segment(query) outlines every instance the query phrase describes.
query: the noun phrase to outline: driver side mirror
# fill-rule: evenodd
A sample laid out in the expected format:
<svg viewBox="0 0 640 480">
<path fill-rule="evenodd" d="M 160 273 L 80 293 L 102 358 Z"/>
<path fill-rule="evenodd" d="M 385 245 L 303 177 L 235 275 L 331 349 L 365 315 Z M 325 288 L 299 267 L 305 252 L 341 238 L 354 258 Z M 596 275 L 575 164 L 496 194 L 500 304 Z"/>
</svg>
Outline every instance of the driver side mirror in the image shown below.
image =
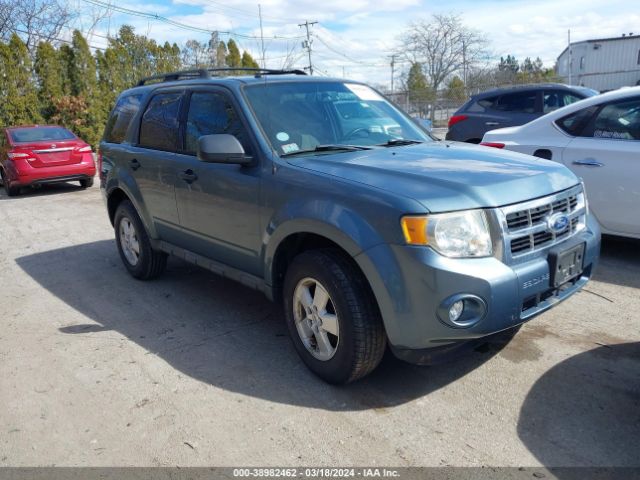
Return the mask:
<svg viewBox="0 0 640 480">
<path fill-rule="evenodd" d="M 228 134 L 212 134 L 202 136 L 198 139 L 197 156 L 201 161 L 209 163 L 218 163 L 246 165 L 252 162 L 252 157 L 246 154 L 241 144 L 235 136 Z"/>
</svg>

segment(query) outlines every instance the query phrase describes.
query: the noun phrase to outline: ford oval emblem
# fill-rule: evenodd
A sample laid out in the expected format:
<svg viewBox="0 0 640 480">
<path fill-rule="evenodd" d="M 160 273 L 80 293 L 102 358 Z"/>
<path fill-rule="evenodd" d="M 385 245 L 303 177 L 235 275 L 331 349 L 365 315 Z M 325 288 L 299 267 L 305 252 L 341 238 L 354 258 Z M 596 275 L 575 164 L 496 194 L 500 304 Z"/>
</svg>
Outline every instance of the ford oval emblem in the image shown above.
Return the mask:
<svg viewBox="0 0 640 480">
<path fill-rule="evenodd" d="M 557 234 L 562 232 L 566 230 L 569 225 L 570 220 L 566 214 L 562 213 L 557 213 L 550 216 L 547 221 L 547 226 L 550 231 Z"/>
</svg>

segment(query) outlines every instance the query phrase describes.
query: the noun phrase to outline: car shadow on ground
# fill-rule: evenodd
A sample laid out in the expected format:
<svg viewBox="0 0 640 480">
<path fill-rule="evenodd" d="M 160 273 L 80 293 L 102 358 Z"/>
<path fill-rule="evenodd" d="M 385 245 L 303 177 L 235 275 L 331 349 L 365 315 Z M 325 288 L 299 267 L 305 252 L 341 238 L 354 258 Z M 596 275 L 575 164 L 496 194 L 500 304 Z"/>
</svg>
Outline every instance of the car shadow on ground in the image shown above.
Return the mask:
<svg viewBox="0 0 640 480">
<path fill-rule="evenodd" d="M 543 465 L 555 467 L 559 466 L 640 467 L 640 359 L 640 342 L 604 346 L 570 357 L 545 373 L 534 385 L 528 394 L 521 409 L 518 425 L 518 433 L 521 440 Z M 564 478 L 561 470 L 557 474 L 559 479 Z"/>
<path fill-rule="evenodd" d="M 459 379 L 491 358 L 504 346 L 504 340 L 495 339 L 449 363 L 437 366 L 421 367 L 405 364 L 388 353 L 379 368 L 370 376 L 346 388 L 327 385 L 309 372 L 298 357 L 290 341 L 280 308 L 266 300 L 263 294 L 248 289 L 236 283 L 172 258 L 164 276 L 154 281 L 142 282 L 131 278 L 122 265 L 113 240 L 106 240 L 24 256 L 16 260 L 19 266 L 44 288 L 95 323 L 70 324 L 58 329 L 63 333 L 77 336 L 79 342 L 86 336 L 112 331 L 118 332 L 190 377 L 224 389 L 277 402 L 338 411 L 381 409 L 405 403 L 428 394 Z"/>
<path fill-rule="evenodd" d="M 640 289 L 640 244 L 640 240 L 619 237 L 603 236 L 601 254 L 600 264 L 596 269 L 594 280 L 612 284 Z"/>
<path fill-rule="evenodd" d="M 0 200 L 10 200 L 40 196 L 64 194 L 70 192 L 83 190 L 76 182 L 72 183 L 69 182 L 44 185 L 35 188 L 29 187 L 22 188 L 19 195 L 14 197 L 8 197 L 1 181 L 0 182 Z"/>
</svg>

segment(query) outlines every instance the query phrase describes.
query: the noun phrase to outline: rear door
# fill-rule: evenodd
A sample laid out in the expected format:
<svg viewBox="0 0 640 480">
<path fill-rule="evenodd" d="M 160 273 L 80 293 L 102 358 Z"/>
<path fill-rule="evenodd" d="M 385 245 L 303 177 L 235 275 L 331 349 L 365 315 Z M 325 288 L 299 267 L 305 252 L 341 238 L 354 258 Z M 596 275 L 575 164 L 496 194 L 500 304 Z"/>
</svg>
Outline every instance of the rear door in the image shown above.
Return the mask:
<svg viewBox="0 0 640 480">
<path fill-rule="evenodd" d="M 181 88 L 157 90 L 148 102 L 142 114 L 138 135 L 138 143 L 132 151 L 130 167 L 139 187 L 147 209 L 152 218 L 158 233 L 163 240 L 174 243 L 179 237 L 180 227 L 175 195 L 175 190 L 177 169 L 176 154 L 182 143 L 179 120 L 184 103 L 185 93 Z"/>
<path fill-rule="evenodd" d="M 231 96 L 225 90 L 212 87 L 204 87 L 189 94 L 184 126 L 184 151 L 176 157 L 180 169 L 177 174 L 176 197 L 184 242 L 189 250 L 239 269 L 259 276 L 263 274 L 259 257 L 261 249 L 259 196 L 261 182 L 259 162 L 252 166 L 206 163 L 199 160 L 196 155 L 198 139 L 203 135 L 227 133 L 235 135 L 244 147 L 246 153 L 255 156 L 256 149 L 249 136 L 248 131 Z"/>
<path fill-rule="evenodd" d="M 636 236 L 640 235 L 640 214 L 638 210 L 640 202 L 640 97 L 605 103 L 598 109 L 587 124 L 569 144 L 563 153 L 563 163 L 584 181 L 591 209 L 601 224 L 608 232 Z"/>
<path fill-rule="evenodd" d="M 170 242 L 175 241 L 180 228 L 175 197 L 175 180 L 176 176 L 175 153 L 181 143 L 179 124 L 178 120 L 183 103 L 184 91 L 176 88 L 158 90 L 151 95 L 146 104 L 141 106 L 143 111 L 139 125 L 133 125 L 133 140 L 131 144 L 124 141 L 127 127 L 122 131 L 116 131 L 117 140 L 123 141 L 118 146 L 104 143 L 102 147 L 103 161 L 113 161 L 118 167 L 126 170 L 127 176 L 132 177 L 141 197 L 145 210 L 161 238 Z M 119 100 L 116 110 L 121 106 L 123 110 L 135 108 L 130 104 L 134 101 L 131 97 Z M 107 137 L 114 136 L 109 134 L 110 125 L 107 125 Z"/>
</svg>

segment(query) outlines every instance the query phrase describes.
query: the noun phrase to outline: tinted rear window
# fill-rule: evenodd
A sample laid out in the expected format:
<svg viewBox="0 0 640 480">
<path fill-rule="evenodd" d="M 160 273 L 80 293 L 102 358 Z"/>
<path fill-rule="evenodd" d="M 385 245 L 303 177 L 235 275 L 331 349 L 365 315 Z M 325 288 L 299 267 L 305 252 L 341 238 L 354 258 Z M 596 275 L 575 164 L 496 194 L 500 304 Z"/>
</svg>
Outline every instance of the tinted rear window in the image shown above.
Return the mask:
<svg viewBox="0 0 640 480">
<path fill-rule="evenodd" d="M 493 108 L 498 98 L 497 95 L 493 97 L 487 97 L 479 99 L 471 104 L 467 110 L 467 111 L 476 113 L 483 112 L 487 109 Z"/>
<path fill-rule="evenodd" d="M 529 113 L 534 113 L 537 95 L 537 92 L 533 91 L 534 92 L 521 92 L 502 95 L 492 109 L 503 111 Z"/>
<path fill-rule="evenodd" d="M 50 141 L 71 140 L 76 138 L 74 134 L 65 128 L 61 127 L 29 127 L 27 128 L 18 128 L 9 130 L 9 133 L 13 141 L 19 143 L 29 142 Z"/>
<path fill-rule="evenodd" d="M 162 93 L 153 97 L 144 113 L 140 129 L 139 142 L 140 146 L 161 150 L 170 151 L 177 151 L 179 148 L 179 122 L 178 120 L 183 93 Z"/>
<path fill-rule="evenodd" d="M 129 95 L 120 98 L 117 102 L 115 107 L 111 114 L 106 126 L 104 136 L 104 141 L 111 143 L 122 143 L 133 118 L 139 110 L 142 95 Z"/>
</svg>

